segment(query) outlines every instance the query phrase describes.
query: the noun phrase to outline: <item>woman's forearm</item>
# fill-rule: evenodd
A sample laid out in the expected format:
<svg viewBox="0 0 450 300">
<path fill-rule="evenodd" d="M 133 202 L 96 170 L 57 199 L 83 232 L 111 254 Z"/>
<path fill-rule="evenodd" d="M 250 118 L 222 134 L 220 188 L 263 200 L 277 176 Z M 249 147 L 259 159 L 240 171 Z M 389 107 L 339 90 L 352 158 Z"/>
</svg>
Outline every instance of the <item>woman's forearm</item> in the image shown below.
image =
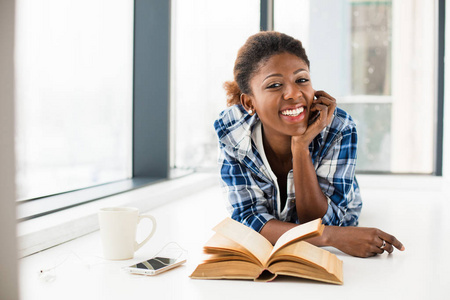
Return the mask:
<svg viewBox="0 0 450 300">
<path fill-rule="evenodd" d="M 298 224 L 280 221 L 275 219 L 272 219 L 265 224 L 261 230 L 260 233 L 262 235 L 274 245 L 281 235 L 283 234 L 290 229 L 294 227 L 298 226 Z"/>
<path fill-rule="evenodd" d="M 328 208 L 328 202 L 326 197 L 323 193 L 318 182 L 316 173 L 309 154 L 309 149 L 302 149 L 293 152 L 293 165 L 296 205 L 297 213 L 300 223 L 304 223 L 324 216 Z"/>
<path fill-rule="evenodd" d="M 274 245 L 279 238 L 279 237 L 287 231 L 294 227 L 298 226 L 298 224 L 287 222 L 280 221 L 275 219 L 271 219 L 273 220 L 268 221 L 261 230 L 260 233 L 262 235 Z M 326 226 L 321 236 L 308 239 L 307 241 L 317 246 L 333 246 L 329 243 L 334 239 L 332 239 L 333 231 L 337 231 L 330 226 Z"/>
<path fill-rule="evenodd" d="M 389 253 L 393 252 L 395 248 L 404 252 L 405 248 L 402 243 L 393 236 L 377 228 L 353 227 L 325 226 L 322 235 L 305 240 L 312 244 L 320 247 L 327 246 L 331 246 L 338 249 L 347 254 L 359 257 L 368 257 L 383 253 L 385 250 Z M 260 233 L 274 245 L 280 236 L 290 229 L 299 225 L 292 223 L 279 221 L 279 220 L 272 219 L 265 224 Z"/>
<path fill-rule="evenodd" d="M 335 229 L 340 227 L 330 226 L 325 226 L 321 236 L 319 236 L 307 239 L 306 241 L 316 246 L 321 247 L 330 246 L 334 246 L 333 242 L 336 238 L 336 236 L 339 236 L 339 229 L 337 230 Z"/>
</svg>

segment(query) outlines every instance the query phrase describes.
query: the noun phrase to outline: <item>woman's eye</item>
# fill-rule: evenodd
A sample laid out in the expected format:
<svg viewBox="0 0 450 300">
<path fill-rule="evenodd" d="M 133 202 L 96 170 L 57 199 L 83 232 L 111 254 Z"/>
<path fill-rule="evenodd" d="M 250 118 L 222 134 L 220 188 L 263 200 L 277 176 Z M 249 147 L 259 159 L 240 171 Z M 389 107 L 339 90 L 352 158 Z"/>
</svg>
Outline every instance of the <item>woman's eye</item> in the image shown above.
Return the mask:
<svg viewBox="0 0 450 300">
<path fill-rule="evenodd" d="M 295 81 L 298 83 L 304 83 L 309 81 L 309 79 L 305 78 L 300 78 Z"/>
<path fill-rule="evenodd" d="M 269 89 L 277 88 L 281 86 L 281 83 L 275 83 L 271 84 L 268 86 L 266 87 Z"/>
</svg>

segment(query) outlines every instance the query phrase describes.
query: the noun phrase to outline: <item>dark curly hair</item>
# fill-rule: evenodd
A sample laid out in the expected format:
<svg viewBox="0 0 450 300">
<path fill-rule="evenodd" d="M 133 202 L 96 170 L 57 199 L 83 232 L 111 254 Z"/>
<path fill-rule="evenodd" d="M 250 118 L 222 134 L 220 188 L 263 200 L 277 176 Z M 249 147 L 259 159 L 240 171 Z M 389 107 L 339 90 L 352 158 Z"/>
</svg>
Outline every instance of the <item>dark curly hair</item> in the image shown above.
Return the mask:
<svg viewBox="0 0 450 300">
<path fill-rule="evenodd" d="M 223 84 L 227 94 L 227 105 L 231 106 L 236 104 L 240 104 L 240 97 L 241 93 L 252 94 L 250 86 L 250 81 L 252 77 L 267 60 L 274 55 L 282 53 L 289 53 L 295 55 L 301 59 L 307 64 L 309 69 L 310 64 L 304 48 L 299 40 L 285 34 L 273 31 L 263 31 L 249 37 L 245 43 L 238 52 L 234 68 L 234 81 L 228 81 Z"/>
</svg>

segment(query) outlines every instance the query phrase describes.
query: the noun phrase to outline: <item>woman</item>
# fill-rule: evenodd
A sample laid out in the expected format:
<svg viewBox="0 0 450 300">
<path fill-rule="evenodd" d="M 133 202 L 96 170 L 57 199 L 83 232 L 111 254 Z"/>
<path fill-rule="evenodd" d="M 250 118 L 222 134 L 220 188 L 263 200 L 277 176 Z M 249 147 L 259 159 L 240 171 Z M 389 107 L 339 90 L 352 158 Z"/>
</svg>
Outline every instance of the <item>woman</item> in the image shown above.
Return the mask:
<svg viewBox="0 0 450 300">
<path fill-rule="evenodd" d="M 301 42 L 287 35 L 275 32 L 261 32 L 250 37 L 238 53 L 234 69 L 234 81 L 225 83 L 229 108 L 222 113 L 214 125 L 219 138 L 222 185 L 229 201 L 229 208 L 232 218 L 258 231 L 273 244 L 285 232 L 298 224 L 321 218 L 326 226 L 322 236 L 308 240 L 317 246 L 332 246 L 352 256 L 366 257 L 387 252 L 391 253 L 394 248 L 404 250 L 403 246 L 395 237 L 377 229 L 356 227 L 362 204 L 355 172 L 357 135 L 355 125 L 350 116 L 336 106 L 335 99 L 323 91 L 315 91 L 310 82 L 309 61 Z"/>
</svg>

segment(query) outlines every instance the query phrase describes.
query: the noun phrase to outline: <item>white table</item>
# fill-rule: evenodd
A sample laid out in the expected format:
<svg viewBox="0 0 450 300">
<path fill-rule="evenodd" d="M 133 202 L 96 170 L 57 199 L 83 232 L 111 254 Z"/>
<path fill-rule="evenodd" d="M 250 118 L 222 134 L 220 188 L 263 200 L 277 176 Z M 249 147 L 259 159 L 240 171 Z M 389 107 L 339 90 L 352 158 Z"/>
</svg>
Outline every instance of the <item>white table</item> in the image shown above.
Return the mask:
<svg viewBox="0 0 450 300">
<path fill-rule="evenodd" d="M 374 177 L 360 176 L 364 205 L 360 219 L 360 226 L 377 227 L 394 235 L 407 247 L 405 252 L 395 251 L 392 255 L 385 254 L 365 259 L 350 257 L 333 248 L 327 248 L 344 261 L 344 285 L 341 286 L 285 277 L 267 283 L 233 280 L 193 280 L 188 277 L 202 257 L 202 246 L 212 234 L 211 228 L 228 215 L 224 208 L 222 194 L 217 185 L 194 195 L 164 205 L 150 211 L 158 221 L 158 229 L 151 241 L 137 252 L 134 259 L 126 261 L 109 261 L 101 259 L 101 247 L 99 231 L 20 260 L 20 299 L 244 299 L 254 296 L 263 299 L 293 298 L 302 299 L 450 299 L 450 197 L 443 195 L 443 183 L 438 179 L 416 179 L 412 177 L 394 177 L 383 183 L 376 183 Z M 154 255 L 166 244 L 174 240 L 189 251 L 188 260 L 185 265 L 157 276 L 149 277 L 126 274 L 120 268 L 146 259 Z M 38 279 L 39 270 L 56 267 L 46 273 L 53 276 L 54 281 Z M 147 225 L 141 225 L 139 235 L 143 235 Z"/>
</svg>

